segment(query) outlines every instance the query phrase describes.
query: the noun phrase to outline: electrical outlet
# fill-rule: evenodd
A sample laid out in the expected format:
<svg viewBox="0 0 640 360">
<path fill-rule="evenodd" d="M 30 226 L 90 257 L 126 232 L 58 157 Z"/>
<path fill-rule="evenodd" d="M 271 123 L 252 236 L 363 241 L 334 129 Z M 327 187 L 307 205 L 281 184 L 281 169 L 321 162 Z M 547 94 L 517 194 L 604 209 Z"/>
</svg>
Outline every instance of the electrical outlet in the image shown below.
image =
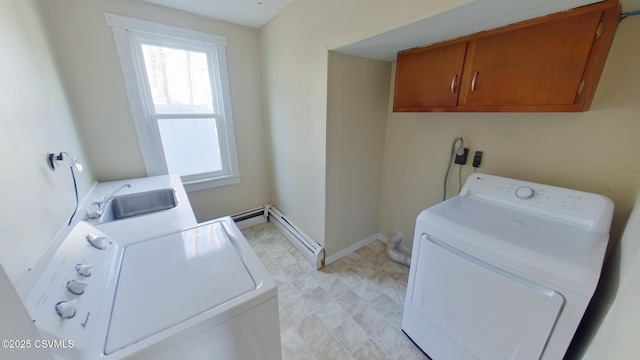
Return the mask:
<svg viewBox="0 0 640 360">
<path fill-rule="evenodd" d="M 469 148 L 463 148 L 463 150 L 464 150 L 462 154 L 459 154 L 459 152 L 456 152 L 455 163 L 461 165 L 465 165 L 467 162 L 467 160 L 469 152 Z"/>
<path fill-rule="evenodd" d="M 472 166 L 476 168 L 480 166 L 482 159 L 483 152 L 481 151 L 476 151 L 474 155 Z"/>
</svg>

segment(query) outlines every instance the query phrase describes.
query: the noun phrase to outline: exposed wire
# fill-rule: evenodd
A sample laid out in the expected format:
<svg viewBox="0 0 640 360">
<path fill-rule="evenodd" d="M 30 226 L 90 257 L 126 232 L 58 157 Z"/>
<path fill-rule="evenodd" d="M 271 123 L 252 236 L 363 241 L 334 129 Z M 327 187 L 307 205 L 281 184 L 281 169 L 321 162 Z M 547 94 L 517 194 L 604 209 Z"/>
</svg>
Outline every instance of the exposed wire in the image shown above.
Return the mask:
<svg viewBox="0 0 640 360">
<path fill-rule="evenodd" d="M 462 186 L 461 175 L 462 170 L 462 166 L 460 164 L 459 168 L 458 177 L 459 183 L 458 194 L 460 191 Z"/>
<path fill-rule="evenodd" d="M 73 219 L 77 212 L 79 204 L 79 198 L 78 194 L 77 181 L 75 176 L 74 167 L 76 166 L 76 162 L 67 152 L 63 151 L 55 158 L 58 160 L 63 160 L 63 156 L 66 155 L 67 159 L 70 163 L 70 171 L 72 176 L 74 188 L 75 199 L 76 201 L 74 210 L 70 217 L 67 226 L 71 225 Z M 81 167 L 79 167 L 79 168 L 81 172 Z"/>
<path fill-rule="evenodd" d="M 77 183 L 74 170 L 74 167 L 73 162 L 70 166 L 70 169 L 73 181 L 75 196 L 76 202 L 74 210 L 69 219 L 68 226 L 71 224 L 74 217 L 77 212 L 79 204 L 79 199 L 78 194 Z"/>
<path fill-rule="evenodd" d="M 443 197 L 442 201 L 446 200 L 447 191 L 447 187 L 448 177 L 453 163 L 456 146 L 457 143 L 460 142 L 462 147 L 463 143 L 463 138 L 459 137 L 453 141 L 448 165 L 444 180 L 444 186 Z"/>
<path fill-rule="evenodd" d="M 640 10 L 635 10 L 637 11 L 633 11 L 621 14 L 620 20 L 618 21 L 621 21 L 628 17 L 638 15 L 640 15 Z"/>
</svg>

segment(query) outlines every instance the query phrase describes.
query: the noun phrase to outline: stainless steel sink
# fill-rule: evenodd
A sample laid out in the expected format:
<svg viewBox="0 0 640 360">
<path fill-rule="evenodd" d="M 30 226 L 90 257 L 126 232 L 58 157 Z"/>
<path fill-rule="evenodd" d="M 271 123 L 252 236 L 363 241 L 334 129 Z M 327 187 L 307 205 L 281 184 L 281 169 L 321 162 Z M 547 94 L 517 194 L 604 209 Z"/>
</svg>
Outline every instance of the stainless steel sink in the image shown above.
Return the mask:
<svg viewBox="0 0 640 360">
<path fill-rule="evenodd" d="M 174 189 L 170 188 L 166 189 L 162 189 L 145 192 L 129 194 L 111 198 L 104 206 L 102 214 L 95 222 L 103 223 L 152 213 L 169 209 L 176 207 L 178 203 Z"/>
</svg>

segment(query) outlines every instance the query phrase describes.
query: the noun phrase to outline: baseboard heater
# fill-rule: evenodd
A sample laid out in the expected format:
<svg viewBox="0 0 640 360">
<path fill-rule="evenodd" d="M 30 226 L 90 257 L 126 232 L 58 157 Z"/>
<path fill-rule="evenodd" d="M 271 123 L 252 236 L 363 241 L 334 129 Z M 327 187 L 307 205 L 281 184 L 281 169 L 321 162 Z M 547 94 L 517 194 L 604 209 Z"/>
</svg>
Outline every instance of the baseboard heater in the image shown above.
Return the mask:
<svg viewBox="0 0 640 360">
<path fill-rule="evenodd" d="M 240 230 L 254 226 L 264 223 L 268 221 L 268 211 L 266 207 L 261 207 L 253 209 L 231 215 L 232 220 L 234 221 Z"/>
<path fill-rule="evenodd" d="M 257 208 L 233 215 L 232 218 L 238 225 L 241 229 L 261 223 L 266 220 L 272 223 L 298 251 L 301 255 L 317 269 L 324 267 L 325 259 L 325 253 L 324 248 L 292 223 L 285 215 L 272 205 L 266 205 L 263 207 Z"/>
</svg>

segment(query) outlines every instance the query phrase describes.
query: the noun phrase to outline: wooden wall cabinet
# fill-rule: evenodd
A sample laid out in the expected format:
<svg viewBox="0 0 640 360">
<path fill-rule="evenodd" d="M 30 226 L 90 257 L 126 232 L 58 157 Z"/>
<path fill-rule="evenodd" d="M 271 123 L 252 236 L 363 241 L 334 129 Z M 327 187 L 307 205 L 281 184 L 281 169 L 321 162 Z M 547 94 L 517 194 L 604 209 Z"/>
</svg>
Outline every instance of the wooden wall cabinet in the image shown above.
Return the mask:
<svg viewBox="0 0 640 360">
<path fill-rule="evenodd" d="M 447 111 L 524 112 L 553 112 L 584 111 L 588 109 L 616 29 L 620 14 L 620 7 L 614 0 L 600 3 L 484 32 L 436 45 L 399 52 L 397 57 L 394 102 L 394 112 Z"/>
</svg>

